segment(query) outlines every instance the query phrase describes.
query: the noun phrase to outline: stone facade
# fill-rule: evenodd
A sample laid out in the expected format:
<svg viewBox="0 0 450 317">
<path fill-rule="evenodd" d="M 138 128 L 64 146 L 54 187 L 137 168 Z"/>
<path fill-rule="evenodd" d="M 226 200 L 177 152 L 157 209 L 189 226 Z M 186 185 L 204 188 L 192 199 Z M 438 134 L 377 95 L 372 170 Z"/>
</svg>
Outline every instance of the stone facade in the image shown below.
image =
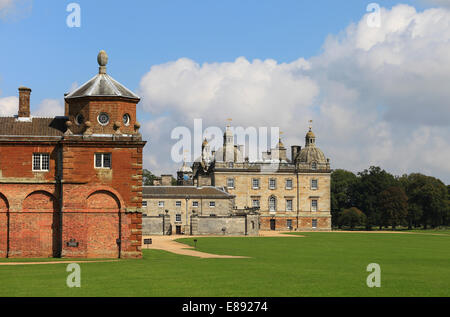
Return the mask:
<svg viewBox="0 0 450 317">
<path fill-rule="evenodd" d="M 109 77 L 108 82 L 100 79 L 106 75 L 106 64 L 100 64 L 100 75 L 65 97 L 65 116 L 54 118 L 37 118 L 30 115 L 30 90 L 23 87 L 19 89 L 20 98 L 19 115 L 13 118 L 0 118 L 0 257 L 130 258 L 141 258 L 142 216 L 141 212 L 142 198 L 142 152 L 146 142 L 142 141 L 136 117 L 136 108 L 139 98 Z M 102 61 L 106 54 L 101 51 Z M 109 82 L 114 88 L 106 86 Z"/>
<path fill-rule="evenodd" d="M 231 129 L 227 128 L 224 137 L 224 148 L 213 153 L 214 159 L 205 160 L 206 155 L 202 154 L 202 161 L 193 163 L 193 183 L 199 186 L 211 185 L 225 188 L 231 194 L 235 196 L 235 203 L 237 209 L 254 208 L 259 208 L 261 225 L 261 230 L 300 230 L 327 231 L 331 230 L 330 195 L 331 170 L 329 161 L 316 145 L 316 138 L 311 128 L 306 137 L 304 150 L 299 146 L 292 146 L 290 161 L 287 157 L 287 151 L 280 139 L 276 148 L 262 154 L 262 160 L 253 162 L 243 158 L 244 147 L 234 145 L 234 137 Z M 205 141 L 202 148 L 206 148 Z M 234 153 L 229 149 L 234 148 Z"/>
<path fill-rule="evenodd" d="M 154 216 L 168 215 L 172 229 L 173 234 L 191 234 L 191 216 L 211 217 L 218 216 L 230 216 L 234 211 L 234 196 L 219 188 L 210 187 L 176 186 L 145 186 L 143 190 L 143 212 L 145 216 Z"/>
</svg>

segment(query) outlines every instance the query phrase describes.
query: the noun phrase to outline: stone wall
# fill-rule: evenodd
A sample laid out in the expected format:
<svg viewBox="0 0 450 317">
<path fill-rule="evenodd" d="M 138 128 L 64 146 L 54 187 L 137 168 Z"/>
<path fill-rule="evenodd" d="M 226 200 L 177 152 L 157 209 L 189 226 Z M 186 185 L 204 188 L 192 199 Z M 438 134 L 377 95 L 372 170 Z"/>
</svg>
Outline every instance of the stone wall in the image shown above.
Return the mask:
<svg viewBox="0 0 450 317">
<path fill-rule="evenodd" d="M 142 235 L 168 235 L 172 234 L 172 226 L 170 220 L 170 215 L 161 215 L 159 216 L 144 216 L 142 219 Z"/>
<path fill-rule="evenodd" d="M 157 217 L 162 214 L 165 214 L 166 210 L 168 211 L 169 219 L 175 234 L 176 227 L 180 225 L 182 233 L 185 233 L 186 229 L 190 224 L 190 218 L 194 213 L 200 216 L 211 216 L 209 215 L 225 216 L 229 215 L 233 209 L 233 199 L 202 198 L 193 198 L 187 201 L 183 198 L 170 198 L 167 197 L 163 198 L 144 198 L 143 200 L 148 204 L 142 208 L 144 215 L 153 217 Z M 215 202 L 215 207 L 210 207 L 210 202 Z M 194 207 L 194 202 L 198 202 L 198 207 Z M 177 214 L 179 220 L 177 222 Z M 186 209 L 186 203 L 188 204 Z M 187 218 L 186 215 L 186 210 L 187 212 Z M 187 233 L 189 234 L 189 229 Z"/>
<path fill-rule="evenodd" d="M 199 216 L 195 216 L 191 218 L 192 228 L 192 235 L 244 235 L 257 236 L 259 233 L 259 215 L 255 214 L 256 215 L 241 215 L 209 217 Z"/>
</svg>

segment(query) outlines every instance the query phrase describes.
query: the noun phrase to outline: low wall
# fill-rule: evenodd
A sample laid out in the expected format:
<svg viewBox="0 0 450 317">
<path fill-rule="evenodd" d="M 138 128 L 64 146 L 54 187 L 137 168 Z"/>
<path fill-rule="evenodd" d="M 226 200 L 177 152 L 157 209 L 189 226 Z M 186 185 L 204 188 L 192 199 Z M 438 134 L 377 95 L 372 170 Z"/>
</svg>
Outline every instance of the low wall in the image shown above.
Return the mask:
<svg viewBox="0 0 450 317">
<path fill-rule="evenodd" d="M 212 217 L 196 216 L 192 217 L 191 230 L 192 235 L 242 235 L 257 236 L 259 233 L 259 215 L 234 215 L 232 216 L 220 216 Z"/>
<path fill-rule="evenodd" d="M 170 235 L 172 234 L 172 230 L 170 222 L 170 216 L 168 215 L 161 216 L 163 215 L 159 216 L 143 216 L 142 219 L 142 234 L 145 235 Z"/>
</svg>

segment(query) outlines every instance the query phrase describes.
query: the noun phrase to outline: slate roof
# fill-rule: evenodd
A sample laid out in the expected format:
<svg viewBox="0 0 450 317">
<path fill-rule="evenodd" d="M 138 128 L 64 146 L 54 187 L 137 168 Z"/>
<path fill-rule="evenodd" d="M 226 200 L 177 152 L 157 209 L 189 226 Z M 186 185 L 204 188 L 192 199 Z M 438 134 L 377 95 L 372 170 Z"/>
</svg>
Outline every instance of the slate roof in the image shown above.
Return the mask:
<svg viewBox="0 0 450 317">
<path fill-rule="evenodd" d="M 203 187 L 187 186 L 143 186 L 143 198 L 161 198 L 168 197 L 185 198 L 188 196 L 191 198 L 214 198 L 221 199 L 219 198 L 228 199 L 235 197 L 230 194 L 219 188 L 214 187 L 210 186 Z"/>
<path fill-rule="evenodd" d="M 67 120 L 67 117 L 43 118 L 32 117 L 30 121 L 18 121 L 16 117 L 0 117 L 0 136 L 34 136 L 55 137 L 62 136 L 67 129 L 65 123 Z"/>
<path fill-rule="evenodd" d="M 70 99 L 84 97 L 120 97 L 134 99 L 140 99 L 138 96 L 108 75 L 99 73 L 94 77 L 90 80 L 77 89 L 66 96 L 66 99 Z"/>
</svg>

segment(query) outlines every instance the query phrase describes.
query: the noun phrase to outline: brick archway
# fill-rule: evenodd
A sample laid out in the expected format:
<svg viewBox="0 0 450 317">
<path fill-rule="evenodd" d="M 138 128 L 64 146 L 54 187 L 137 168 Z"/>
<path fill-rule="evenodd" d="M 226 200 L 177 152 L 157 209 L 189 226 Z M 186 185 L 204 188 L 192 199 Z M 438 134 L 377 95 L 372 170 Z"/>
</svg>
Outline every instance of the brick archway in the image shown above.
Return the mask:
<svg viewBox="0 0 450 317">
<path fill-rule="evenodd" d="M 117 241 L 120 237 L 120 211 L 121 205 L 120 200 L 113 192 L 106 190 L 98 190 L 89 194 L 86 200 L 88 214 L 91 214 L 88 218 L 87 239 L 87 257 L 100 257 L 115 258 L 119 257 L 120 250 Z"/>
<path fill-rule="evenodd" d="M 7 199 L 1 192 L 0 195 L 0 258 L 8 257 L 9 243 L 9 204 Z"/>
<path fill-rule="evenodd" d="M 10 257 L 60 257 L 60 242 L 60 213 L 58 201 L 53 194 L 45 191 L 34 191 L 25 198 L 22 204 L 22 212 L 10 214 L 10 231 L 9 235 L 10 247 Z"/>
</svg>

